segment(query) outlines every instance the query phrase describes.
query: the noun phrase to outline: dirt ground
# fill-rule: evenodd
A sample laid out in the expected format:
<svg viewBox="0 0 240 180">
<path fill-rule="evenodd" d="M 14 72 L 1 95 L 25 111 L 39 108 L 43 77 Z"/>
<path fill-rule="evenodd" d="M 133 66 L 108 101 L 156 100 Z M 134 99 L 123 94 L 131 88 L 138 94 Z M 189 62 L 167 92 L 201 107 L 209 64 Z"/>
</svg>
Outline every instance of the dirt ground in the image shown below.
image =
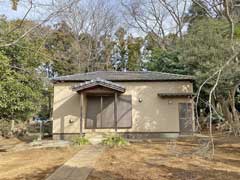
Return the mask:
<svg viewBox="0 0 240 180">
<path fill-rule="evenodd" d="M 209 160 L 205 146 L 206 140 L 202 140 L 198 138 L 181 138 L 176 141 L 172 140 L 167 140 L 159 142 L 154 142 L 134 143 L 127 147 L 107 149 L 98 161 L 94 170 L 89 177 L 88 180 L 115 180 L 119 179 L 130 180 L 195 180 L 240 180 L 240 137 L 218 137 L 215 141 L 215 155 L 213 160 Z"/>
<path fill-rule="evenodd" d="M 44 179 L 67 160 L 73 156 L 78 150 L 78 149 L 72 147 L 50 148 L 33 149 L 29 149 L 18 151 L 11 151 L 11 147 L 24 143 L 26 143 L 16 139 L 0 139 L 0 180 L 42 180 Z M 1 148 L 3 146 L 6 148 Z"/>
</svg>

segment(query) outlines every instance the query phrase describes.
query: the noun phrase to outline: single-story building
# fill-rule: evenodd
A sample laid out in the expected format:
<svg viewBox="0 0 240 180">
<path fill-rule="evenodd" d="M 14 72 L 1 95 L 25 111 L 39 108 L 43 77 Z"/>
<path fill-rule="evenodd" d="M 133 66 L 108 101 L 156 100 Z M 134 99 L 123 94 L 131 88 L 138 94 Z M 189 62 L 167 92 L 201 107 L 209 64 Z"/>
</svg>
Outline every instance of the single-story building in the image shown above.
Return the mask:
<svg viewBox="0 0 240 180">
<path fill-rule="evenodd" d="M 194 78 L 190 76 L 166 73 L 158 72 L 135 72 L 101 71 L 93 72 L 70 75 L 57 77 L 53 79 L 54 85 L 53 118 L 53 139 L 65 139 L 73 135 L 90 133 L 113 132 L 121 133 L 129 137 L 160 137 L 162 133 L 187 134 L 191 134 L 194 129 L 194 116 L 192 94 L 193 96 L 193 82 Z"/>
</svg>

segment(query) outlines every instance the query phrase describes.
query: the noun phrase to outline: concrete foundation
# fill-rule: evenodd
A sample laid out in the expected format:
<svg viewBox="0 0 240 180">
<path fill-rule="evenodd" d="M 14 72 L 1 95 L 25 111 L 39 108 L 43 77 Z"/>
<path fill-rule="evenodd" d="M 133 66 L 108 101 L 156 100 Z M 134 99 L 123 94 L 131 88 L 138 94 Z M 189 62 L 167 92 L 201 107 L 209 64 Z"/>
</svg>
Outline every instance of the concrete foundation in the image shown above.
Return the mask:
<svg viewBox="0 0 240 180">
<path fill-rule="evenodd" d="M 120 133 L 121 132 L 117 133 L 128 139 L 152 139 L 169 138 L 175 138 L 179 137 L 179 133 L 177 132 L 142 132 L 138 132 Z M 76 136 L 80 136 L 80 134 L 78 133 L 72 133 L 70 134 L 66 133 L 64 134 L 53 134 L 53 139 L 56 140 L 70 140 Z M 89 138 L 95 136 L 104 135 L 107 133 L 86 133 L 88 134 L 83 134 L 85 135 Z"/>
</svg>

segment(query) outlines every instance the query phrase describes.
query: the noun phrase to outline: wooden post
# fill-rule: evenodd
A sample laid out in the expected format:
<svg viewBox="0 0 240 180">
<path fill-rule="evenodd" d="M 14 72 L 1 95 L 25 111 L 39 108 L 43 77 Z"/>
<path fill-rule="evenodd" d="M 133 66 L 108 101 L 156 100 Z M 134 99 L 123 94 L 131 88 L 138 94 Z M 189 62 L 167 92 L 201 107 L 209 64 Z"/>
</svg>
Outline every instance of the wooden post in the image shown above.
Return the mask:
<svg viewBox="0 0 240 180">
<path fill-rule="evenodd" d="M 39 123 L 40 123 L 40 129 L 39 140 L 42 140 L 43 134 L 43 121 L 41 119 Z"/>
<path fill-rule="evenodd" d="M 117 92 L 115 92 L 114 97 L 115 95 L 114 102 L 114 116 L 115 128 L 115 132 L 117 132 L 117 100 L 118 102 Z"/>
<path fill-rule="evenodd" d="M 102 128 L 102 118 L 103 104 L 103 97 L 101 95 L 100 101 L 100 105 L 101 113 L 100 114 L 101 126 Z M 97 125 L 96 124 L 96 126 L 97 126 Z"/>
<path fill-rule="evenodd" d="M 80 135 L 82 135 L 82 124 L 83 114 L 82 110 L 83 112 L 83 94 L 81 91 L 80 96 Z"/>
</svg>

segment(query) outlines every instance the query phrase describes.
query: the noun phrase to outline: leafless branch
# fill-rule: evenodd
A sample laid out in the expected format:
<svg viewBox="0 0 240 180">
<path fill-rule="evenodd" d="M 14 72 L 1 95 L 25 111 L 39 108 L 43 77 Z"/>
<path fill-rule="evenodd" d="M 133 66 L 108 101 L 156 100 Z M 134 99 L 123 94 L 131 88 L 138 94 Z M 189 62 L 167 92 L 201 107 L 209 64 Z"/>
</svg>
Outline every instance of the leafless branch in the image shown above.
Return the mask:
<svg viewBox="0 0 240 180">
<path fill-rule="evenodd" d="M 199 119 L 197 113 L 198 113 L 197 110 L 199 102 L 200 94 L 202 89 L 206 84 L 207 83 L 217 75 L 218 71 L 215 72 L 202 83 L 198 89 L 198 92 L 197 93 L 195 107 L 196 113 L 197 117 L 196 115 L 197 128 L 200 129 L 201 129 L 201 124 L 200 126 Z"/>
<path fill-rule="evenodd" d="M 37 28 L 41 26 L 47 22 L 51 19 L 55 17 L 61 12 L 69 8 L 77 2 L 80 0 L 75 0 L 73 1 L 66 6 L 62 7 L 55 11 L 51 13 L 46 17 L 48 18 L 46 18 L 41 22 L 37 24 L 30 28 L 26 31 L 19 37 L 15 40 L 11 42 L 4 44 L 0 45 L 0 48 L 11 46 L 16 44 L 17 43 L 31 32 Z"/>
<path fill-rule="evenodd" d="M 123 15 L 127 23 L 132 27 L 136 29 L 138 29 L 147 34 L 150 33 L 154 34 L 158 39 L 156 39 L 156 42 L 161 46 L 163 42 L 162 43 L 162 38 L 164 38 L 166 34 L 166 31 L 168 31 L 167 24 L 168 12 L 161 6 L 157 0 L 146 0 L 136 1 L 126 2 L 123 0 L 121 0 L 121 3 L 124 8 L 125 11 L 124 11 Z"/>
<path fill-rule="evenodd" d="M 158 0 L 161 5 L 168 11 L 172 18 L 175 22 L 177 26 L 177 34 L 179 34 L 180 38 L 183 38 L 183 34 L 182 30 L 184 26 L 184 19 L 186 11 L 187 4 L 187 0 L 180 0 L 182 1 L 177 0 L 172 2 L 168 2 L 167 0 Z"/>
<path fill-rule="evenodd" d="M 212 102 L 212 95 L 216 88 L 218 84 L 221 74 L 223 69 L 221 67 L 218 72 L 217 80 L 216 81 L 214 85 L 210 91 L 209 96 L 209 102 L 208 100 L 209 108 L 209 136 L 211 144 L 212 156 L 213 158 L 214 154 L 214 143 L 212 129 L 212 104 L 211 106 Z"/>
<path fill-rule="evenodd" d="M 232 6 L 232 2 L 231 2 L 228 0 L 222 0 L 224 1 L 225 15 L 230 25 L 230 35 L 231 43 L 232 43 L 234 35 L 234 22 L 232 17 L 231 16 L 230 11 L 230 7 L 231 9 L 233 8 L 229 6 Z"/>
<path fill-rule="evenodd" d="M 22 21 L 18 24 L 20 25 L 18 25 L 7 33 L 6 32 L 6 36 L 7 36 L 11 33 L 20 28 L 21 28 L 22 25 L 30 12 L 33 6 L 33 4 L 32 0 L 29 0 L 30 6 L 25 14 L 21 20 Z"/>
<path fill-rule="evenodd" d="M 199 0 L 192 0 L 193 2 L 194 3 L 198 5 L 200 7 L 206 12 L 209 17 L 211 17 L 212 16 L 208 9 L 205 7 L 200 3 L 199 4 Z"/>
<path fill-rule="evenodd" d="M 203 2 L 206 6 L 205 8 L 200 2 L 200 0 L 192 0 L 192 2 L 196 4 L 200 7 L 206 12 L 209 17 L 213 17 L 213 18 L 217 17 L 221 17 L 223 16 L 222 12 L 224 11 L 222 9 L 223 5 L 223 0 L 201 0 L 201 2 Z"/>
</svg>

